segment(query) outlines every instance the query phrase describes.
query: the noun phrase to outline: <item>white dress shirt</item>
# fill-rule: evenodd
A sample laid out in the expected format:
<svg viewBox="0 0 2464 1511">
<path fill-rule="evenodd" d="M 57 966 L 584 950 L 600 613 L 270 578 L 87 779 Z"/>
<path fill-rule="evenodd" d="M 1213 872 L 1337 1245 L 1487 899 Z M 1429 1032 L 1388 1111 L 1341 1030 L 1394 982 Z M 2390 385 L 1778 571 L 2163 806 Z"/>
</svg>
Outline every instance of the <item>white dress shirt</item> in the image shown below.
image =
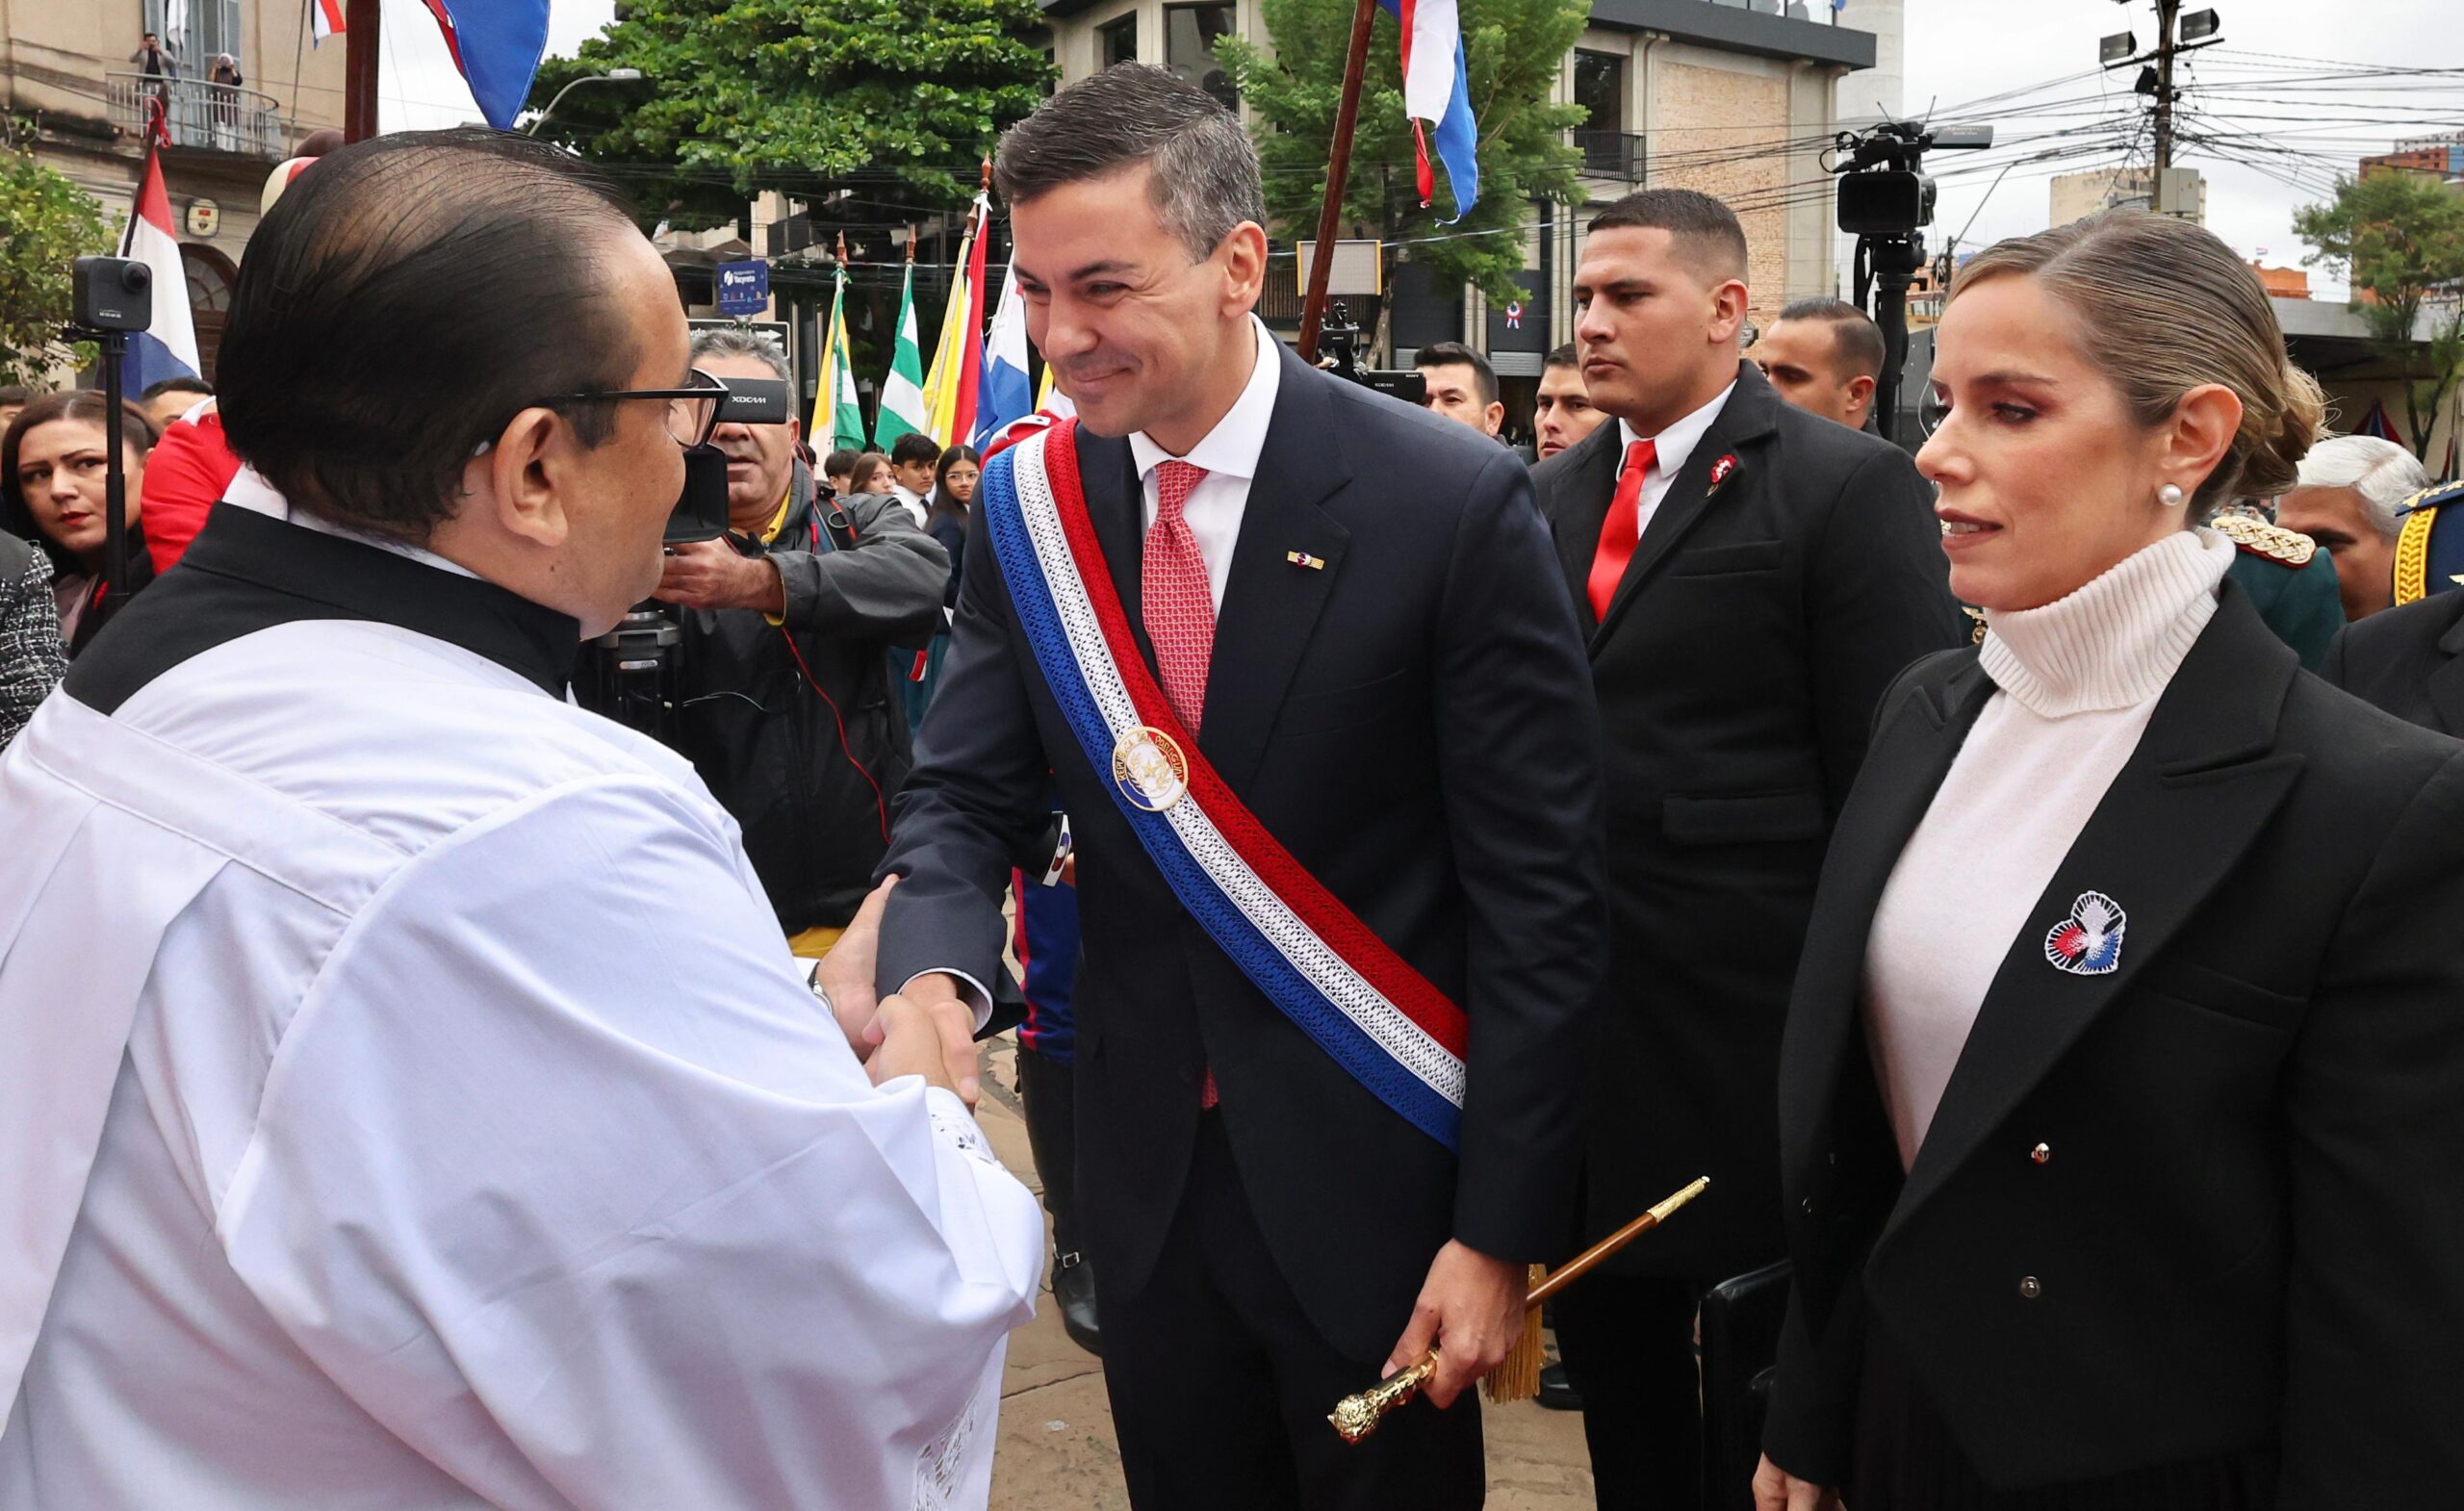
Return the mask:
<svg viewBox="0 0 2464 1511">
<path fill-rule="evenodd" d="M 893 482 L 892 487 L 893 496 L 904 504 L 912 517 L 918 528 L 923 528 L 928 525 L 930 510 L 926 496 L 909 489 L 902 484 Z"/>
<path fill-rule="evenodd" d="M 480 1508 L 984 1506 L 1006 1332 L 1031 1314 L 1044 1240 L 1034 1198 L 1000 1168 L 958 1099 L 912 1077 L 876 1088 L 802 982 L 731 820 L 683 759 L 474 650 L 382 621 L 286 622 L 208 648 L 143 685 L 109 715 L 56 692 L 0 766 L 0 1505 L 15 1511 L 476 1511 Z"/>
<path fill-rule="evenodd" d="M 1618 481 L 1622 485 L 1626 457 L 1635 440 L 1649 439 L 1655 442 L 1655 459 L 1645 477 L 1638 504 L 1637 538 L 1647 526 L 1656 507 L 1734 391 L 1733 379 L 1712 400 L 1664 428 L 1656 437 L 1641 437 L 1626 420 L 1618 421 L 1620 436 Z"/>
<path fill-rule="evenodd" d="M 1206 470 L 1185 503 L 1184 514 L 1206 566 L 1215 608 L 1219 616 L 1250 485 L 1255 478 L 1280 385 L 1279 342 L 1253 314 L 1250 322 L 1255 340 L 1254 363 L 1242 392 L 1224 417 L 1180 459 Z M 1160 507 L 1157 469 L 1173 455 L 1142 430 L 1128 437 L 1142 488 L 1142 527 L 1151 528 Z"/>
</svg>

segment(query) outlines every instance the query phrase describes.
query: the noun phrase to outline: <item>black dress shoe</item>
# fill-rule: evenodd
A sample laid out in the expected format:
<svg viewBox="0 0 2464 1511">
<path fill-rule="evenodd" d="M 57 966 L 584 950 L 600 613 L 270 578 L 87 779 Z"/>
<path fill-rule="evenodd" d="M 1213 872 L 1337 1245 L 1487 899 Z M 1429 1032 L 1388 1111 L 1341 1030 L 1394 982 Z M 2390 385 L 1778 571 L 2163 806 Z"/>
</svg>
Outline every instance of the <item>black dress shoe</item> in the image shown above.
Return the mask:
<svg viewBox="0 0 2464 1511">
<path fill-rule="evenodd" d="M 1540 1386 L 1537 1402 L 1542 1408 L 1562 1411 L 1580 1411 L 1583 1403 L 1579 1393 L 1571 1385 L 1562 1362 L 1545 1365 L 1540 1375 Z"/>
<path fill-rule="evenodd" d="M 1056 1255 L 1052 1285 L 1065 1333 L 1076 1345 L 1100 1358 L 1101 1350 L 1094 1284 L 1091 1267 L 1080 1252 L 1073 1251 Z"/>
</svg>

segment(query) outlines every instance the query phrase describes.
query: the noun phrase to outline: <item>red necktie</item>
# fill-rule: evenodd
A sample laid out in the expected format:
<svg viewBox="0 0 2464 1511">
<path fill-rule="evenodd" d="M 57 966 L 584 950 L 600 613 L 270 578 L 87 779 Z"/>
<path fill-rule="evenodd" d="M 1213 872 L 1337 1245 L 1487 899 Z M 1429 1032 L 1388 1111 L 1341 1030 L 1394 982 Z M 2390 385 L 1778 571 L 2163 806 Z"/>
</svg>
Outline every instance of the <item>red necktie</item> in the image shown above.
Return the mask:
<svg viewBox="0 0 2464 1511">
<path fill-rule="evenodd" d="M 1183 513 L 1189 497 L 1206 472 L 1181 459 L 1162 461 L 1157 470 L 1158 514 L 1146 532 L 1142 560 L 1142 615 L 1151 642 L 1165 694 L 1193 738 L 1199 732 L 1215 627 L 1215 612 L 1207 566 Z M 1199 1105 L 1208 1110 L 1218 1105 L 1219 1093 L 1210 1067 L 1204 1072 Z"/>
<path fill-rule="evenodd" d="M 1587 593 L 1596 621 L 1604 619 L 1636 548 L 1639 536 L 1639 502 L 1645 477 L 1656 459 L 1656 442 L 1646 439 L 1633 441 L 1627 449 L 1624 467 L 1599 540 L 1595 557 L 1587 581 Z"/>
<path fill-rule="evenodd" d="M 1172 458 L 1157 467 L 1158 510 L 1145 535 L 1142 565 L 1142 619 L 1155 653 L 1158 672 L 1166 696 L 1193 738 L 1199 733 L 1216 618 L 1207 566 L 1183 514 L 1189 497 L 1206 472 L 1194 464 Z"/>
</svg>

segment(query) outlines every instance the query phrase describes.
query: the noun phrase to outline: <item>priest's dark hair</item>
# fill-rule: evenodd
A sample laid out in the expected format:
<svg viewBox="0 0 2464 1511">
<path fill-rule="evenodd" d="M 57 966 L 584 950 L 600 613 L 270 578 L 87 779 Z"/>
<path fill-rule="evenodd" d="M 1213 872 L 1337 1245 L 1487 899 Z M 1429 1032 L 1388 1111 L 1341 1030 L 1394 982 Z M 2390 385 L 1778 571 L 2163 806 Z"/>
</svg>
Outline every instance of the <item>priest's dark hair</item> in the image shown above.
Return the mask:
<svg viewBox="0 0 2464 1511">
<path fill-rule="evenodd" d="M 461 128 L 376 137 L 328 154 L 287 191 L 253 235 L 229 308 L 217 367 L 219 411 L 229 447 L 297 505 L 346 525 L 420 544 L 459 507 L 465 464 L 521 410 L 556 397 L 622 390 L 640 360 L 628 325 L 606 297 L 598 253 L 611 236 L 639 234 L 623 201 L 564 151 L 523 136 Z M 558 404 L 584 446 L 599 446 L 614 429 L 613 403 Z"/>
</svg>

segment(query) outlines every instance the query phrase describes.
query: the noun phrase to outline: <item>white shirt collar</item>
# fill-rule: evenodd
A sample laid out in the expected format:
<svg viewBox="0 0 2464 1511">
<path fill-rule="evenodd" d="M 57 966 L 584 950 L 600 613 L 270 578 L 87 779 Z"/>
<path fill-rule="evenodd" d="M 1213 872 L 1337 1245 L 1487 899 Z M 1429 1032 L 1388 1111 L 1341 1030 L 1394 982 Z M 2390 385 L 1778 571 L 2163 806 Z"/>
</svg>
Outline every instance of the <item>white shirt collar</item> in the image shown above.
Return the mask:
<svg viewBox="0 0 2464 1511">
<path fill-rule="evenodd" d="M 244 464 L 225 491 L 222 501 L 296 525 L 382 550 L 449 574 L 475 578 L 479 575 L 432 551 L 374 533 L 350 529 L 307 510 L 296 508 L 261 474 Z"/>
<path fill-rule="evenodd" d="M 1697 445 L 1719 416 L 1736 386 L 1733 378 L 1712 400 L 1661 430 L 1656 437 L 1641 437 L 1626 420 L 1618 420 L 1621 443 L 1618 473 L 1623 474 L 1625 457 L 1635 441 L 1648 438 L 1655 442 L 1655 467 L 1661 476 L 1673 476 L 1683 468 Z"/>
<path fill-rule="evenodd" d="M 1280 343 L 1253 313 L 1250 320 L 1256 345 L 1252 370 L 1239 397 L 1215 426 L 1181 458 L 1204 469 L 1209 475 L 1254 480 L 1279 389 L 1280 373 Z M 1141 479 L 1172 454 L 1142 431 L 1128 437 Z"/>
</svg>

